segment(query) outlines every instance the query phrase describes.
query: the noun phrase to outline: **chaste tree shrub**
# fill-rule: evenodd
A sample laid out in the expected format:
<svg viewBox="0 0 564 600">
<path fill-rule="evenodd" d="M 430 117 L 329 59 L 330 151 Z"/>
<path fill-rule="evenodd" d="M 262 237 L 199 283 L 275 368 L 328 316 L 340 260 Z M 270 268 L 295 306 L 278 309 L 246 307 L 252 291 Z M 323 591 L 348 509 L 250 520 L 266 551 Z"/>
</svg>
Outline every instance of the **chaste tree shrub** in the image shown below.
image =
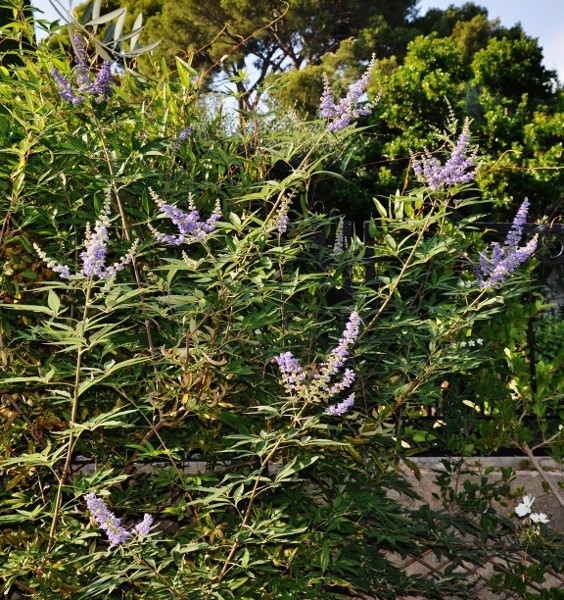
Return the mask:
<svg viewBox="0 0 564 600">
<path fill-rule="evenodd" d="M 357 135 L 354 120 L 368 109 L 358 104 L 366 77 L 341 100 L 325 87 L 322 119 L 301 123 L 286 115 L 241 115 L 238 122 L 200 102 L 196 73 L 180 58 L 174 76 L 162 65 L 155 80 L 111 65 L 93 27 L 73 31 L 74 58 L 41 44 L 31 50 L 21 47 L 21 65 L 0 68 L 2 308 L 0 319 L 2 366 L 1 404 L 0 579 L 7 598 L 60 598 L 186 599 L 468 597 L 471 593 L 460 564 L 482 564 L 492 552 L 506 560 L 525 546 L 533 563 L 519 575 L 536 581 L 563 559 L 561 541 L 527 495 L 513 517 L 509 503 L 500 515 L 493 503 L 514 498 L 510 472 L 499 488 L 484 481 L 457 501 L 467 509 L 462 514 L 423 504 L 414 509 L 401 498 L 418 499 L 399 467 L 416 468 L 410 457 L 443 433 L 422 429 L 416 418 L 444 403 L 442 382 L 457 377 L 475 382 L 491 367 L 496 320 L 515 308 L 528 284 L 524 264 L 537 240 L 521 241 L 528 204 L 524 202 L 505 243 L 486 248 L 468 221 L 454 225 L 450 213 L 464 205 L 478 162 L 468 123 L 454 137 L 446 158 L 431 154 L 415 159 L 413 174 L 421 188 L 375 204 L 370 243 L 344 234 L 344 222 L 309 204 L 309 189 Z M 521 390 L 490 407 L 493 421 L 531 411 L 543 425 L 541 443 L 558 448 L 559 431 Z M 452 564 L 445 577 L 424 577 L 401 568 L 398 557 L 420 558 L 432 551 Z M 7 33 L 16 41 L 33 39 L 31 18 L 18 12 Z M 450 477 L 438 480 L 449 502 Z M 512 590 L 514 580 L 498 578 L 494 584 Z M 516 363 L 523 358 L 509 345 L 509 358 Z"/>
</svg>

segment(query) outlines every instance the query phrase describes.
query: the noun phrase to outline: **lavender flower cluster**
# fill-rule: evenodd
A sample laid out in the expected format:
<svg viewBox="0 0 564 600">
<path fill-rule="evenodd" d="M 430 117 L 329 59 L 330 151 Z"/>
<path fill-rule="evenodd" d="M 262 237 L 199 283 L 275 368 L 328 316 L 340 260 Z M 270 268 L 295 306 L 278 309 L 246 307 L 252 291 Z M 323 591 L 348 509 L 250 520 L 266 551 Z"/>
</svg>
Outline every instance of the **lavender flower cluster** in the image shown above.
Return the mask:
<svg viewBox="0 0 564 600">
<path fill-rule="evenodd" d="M 525 246 L 520 246 L 530 204 L 526 198 L 521 205 L 514 219 L 510 230 L 503 245 L 496 242 L 492 244 L 490 257 L 483 251 L 479 257 L 479 267 L 476 271 L 476 277 L 480 288 L 496 288 L 502 285 L 513 272 L 536 251 L 538 236 L 534 236 Z"/>
<path fill-rule="evenodd" d="M 470 154 L 470 135 L 469 122 L 466 120 L 450 157 L 443 166 L 436 157 L 426 153 L 421 159 L 414 159 L 413 169 L 419 182 L 425 183 L 431 190 L 436 191 L 458 184 L 472 181 L 475 176 L 475 164 L 477 147 L 473 148 Z"/>
<path fill-rule="evenodd" d="M 352 369 L 346 368 L 341 379 L 330 385 L 331 379 L 339 373 L 349 356 L 351 347 L 359 336 L 360 318 L 358 312 L 353 312 L 350 316 L 345 329 L 336 347 L 332 350 L 327 359 L 313 376 L 309 377 L 291 352 L 282 353 L 274 359 L 280 370 L 283 385 L 287 395 L 328 401 L 352 385 L 355 379 L 355 373 Z M 355 394 L 351 393 L 346 399 L 337 404 L 329 406 L 327 412 L 332 415 L 342 416 L 353 406 Z"/>
<path fill-rule="evenodd" d="M 148 514 L 144 514 L 143 520 L 133 527 L 131 532 L 124 528 L 121 523 L 121 519 L 117 518 L 106 506 L 104 502 L 93 493 L 90 493 L 84 496 L 85 501 L 94 521 L 98 527 L 105 531 L 111 546 L 120 545 L 126 543 L 129 537 L 134 536 L 141 538 L 147 536 L 153 523 L 153 518 Z"/>
<path fill-rule="evenodd" d="M 335 101 L 334 95 L 329 83 L 327 75 L 323 73 L 324 90 L 320 100 L 320 116 L 326 118 L 332 119 L 327 126 L 328 130 L 333 132 L 341 130 L 347 127 L 354 121 L 360 117 L 369 115 L 377 102 L 378 98 L 364 106 L 359 106 L 360 97 L 365 93 L 370 79 L 371 71 L 375 62 L 375 56 L 373 56 L 363 76 L 355 83 L 351 87 L 345 97 L 340 99 L 338 105 Z"/>
<path fill-rule="evenodd" d="M 289 196 L 283 196 L 279 209 L 276 214 L 276 218 L 275 218 L 277 230 L 281 234 L 286 232 L 289 224 L 290 220 L 288 213 L 290 205 L 291 197 Z"/>
<path fill-rule="evenodd" d="M 47 267 L 59 274 L 61 278 L 84 277 L 89 279 L 95 276 L 101 279 L 110 280 L 128 264 L 132 261 L 137 247 L 137 240 L 133 243 L 127 254 L 111 265 L 106 266 L 107 244 L 109 238 L 108 229 L 110 225 L 110 197 L 108 194 L 101 212 L 92 229 L 87 222 L 84 243 L 84 249 L 81 253 L 82 267 L 76 274 L 72 275 L 69 266 L 61 264 L 50 258 L 42 251 L 38 245 L 34 243 L 34 248 L 41 259 L 47 263 Z"/>
<path fill-rule="evenodd" d="M 177 151 L 181 148 L 182 145 L 188 138 L 192 133 L 192 129 L 190 126 L 186 126 L 180 133 L 176 139 L 173 144 L 173 148 L 176 152 Z"/>
<path fill-rule="evenodd" d="M 74 46 L 76 50 L 75 65 L 75 75 L 74 82 L 69 81 L 56 69 L 52 69 L 51 73 L 57 83 L 61 97 L 75 105 L 81 104 L 88 97 L 94 98 L 96 102 L 100 103 L 106 101 L 110 98 L 112 91 L 112 72 L 111 63 L 107 61 L 103 62 L 94 80 L 91 79 L 88 59 L 83 38 L 78 34 L 73 37 Z"/>
<path fill-rule="evenodd" d="M 203 222 L 199 213 L 195 206 L 192 195 L 189 196 L 189 206 L 190 212 L 186 213 L 174 206 L 166 203 L 160 199 L 154 191 L 150 189 L 150 194 L 159 207 L 162 213 L 172 221 L 178 227 L 179 235 L 170 235 L 161 233 L 151 227 L 153 233 L 158 241 L 170 245 L 180 245 L 184 243 L 202 242 L 206 240 L 208 236 L 215 228 L 215 224 L 221 217 L 221 208 L 218 200 L 211 216 Z"/>
</svg>

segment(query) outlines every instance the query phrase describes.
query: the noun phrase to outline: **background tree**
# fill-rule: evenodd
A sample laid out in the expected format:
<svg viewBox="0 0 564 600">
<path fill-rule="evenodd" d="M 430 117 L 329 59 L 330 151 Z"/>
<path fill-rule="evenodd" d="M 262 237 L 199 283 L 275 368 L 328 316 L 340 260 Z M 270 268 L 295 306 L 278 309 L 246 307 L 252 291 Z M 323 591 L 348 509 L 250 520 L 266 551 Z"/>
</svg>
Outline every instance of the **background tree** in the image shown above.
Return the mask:
<svg viewBox="0 0 564 600">
<path fill-rule="evenodd" d="M 520 26 L 504 29 L 497 20 L 489 20 L 487 10 L 469 3 L 458 9 L 453 7 L 443 11 L 434 10 L 410 22 L 414 39 L 408 43 L 404 54 L 376 60 L 369 95 L 382 95 L 377 108 L 363 124 L 370 125 L 363 142 L 357 141 L 356 160 L 348 161 L 342 173 L 348 180 L 348 184 L 329 182 L 326 188 L 320 183 L 320 194 L 329 208 L 337 208 L 356 220 L 363 220 L 372 210 L 374 197 L 384 196 L 415 182 L 405 181 L 405 170 L 413 153 L 438 145 L 433 130 L 444 130 L 449 117 L 472 118 L 472 132 L 484 157 L 478 180 L 482 198 L 492 202 L 484 211 L 494 211 L 499 219 L 509 218 L 525 195 L 531 200 L 533 217 L 551 219 L 561 213 L 564 194 L 564 170 L 562 166 L 562 91 L 557 88 L 556 74 L 542 66 L 542 50 L 535 39 L 527 37 Z M 306 96 L 309 89 L 299 85 L 307 71 L 312 79 L 317 73 L 307 66 L 301 75 L 293 71 L 281 75 L 285 85 L 276 95 L 276 100 L 312 116 L 318 108 L 321 81 L 312 96 Z M 338 52 L 325 55 L 318 70 L 322 70 L 338 81 L 348 72 L 357 74 L 352 66 L 358 53 L 359 41 L 350 41 L 346 53 L 343 44 Z"/>
<path fill-rule="evenodd" d="M 356 138 L 357 152 L 342 165 L 334 165 L 350 182 L 346 184 L 318 181 L 318 191 L 325 207 L 337 208 L 352 218 L 364 219 L 373 209 L 372 197 L 389 194 L 402 187 L 411 152 L 420 152 L 432 144 L 429 130 L 443 129 L 451 114 L 460 119 L 471 117 L 473 133 L 483 153 L 497 158 L 480 170 L 479 183 L 483 199 L 491 200 L 499 218 L 508 218 L 525 195 L 531 199 L 533 215 L 550 218 L 559 213 L 563 195 L 562 145 L 558 135 L 562 114 L 555 74 L 542 66 L 542 50 L 535 39 L 527 37 L 519 24 L 507 29 L 496 19 L 490 19 L 486 9 L 471 2 L 444 10 L 434 9 L 421 16 L 417 12 L 417 1 L 384 2 L 292 0 L 288 3 L 271 0 L 199 3 L 194 0 L 125 0 L 132 18 L 141 10 L 147 24 L 140 41 L 146 44 L 161 39 L 151 61 L 142 58 L 138 68 L 147 73 L 164 62 L 174 70 L 174 56 L 189 57 L 196 69 L 207 74 L 208 85 L 231 78 L 237 90 L 239 108 L 246 112 L 262 104 L 274 112 L 294 110 L 306 118 L 317 114 L 325 72 L 337 94 L 345 93 L 349 84 L 359 76 L 373 54 L 377 59 L 369 94 L 381 94 L 380 103 L 372 118 L 363 120 L 372 127 L 365 138 Z M 119 7 L 118 0 L 108 0 L 105 11 Z"/>
<path fill-rule="evenodd" d="M 28 48 L 33 44 L 35 40 L 29 37 L 29 31 L 19 26 L 19 22 L 31 16 L 32 12 L 31 4 L 30 0 L 3 0 L 0 4 L 0 31 L 16 27 L 20 30 L 17 38 L 3 33 L 0 37 L 0 53 L 2 53 L 2 59 L 0 64 L 6 65 L 19 64 L 21 61 L 17 54 L 24 48 Z"/>
<path fill-rule="evenodd" d="M 413 13 L 417 0 L 400 0 L 390 3 L 385 0 L 375 0 L 368 3 L 361 0 L 290 0 L 286 2 L 278 0 L 243 0 L 236 2 L 185 0 L 125 0 L 109 0 L 108 9 L 126 6 L 134 12 L 142 11 L 146 19 L 146 28 L 141 39 L 145 43 L 163 40 L 155 53 L 157 61 L 163 58 L 173 66 L 175 56 L 194 53 L 193 63 L 196 68 L 235 78 L 241 107 L 248 110 L 258 104 L 260 97 L 259 91 L 269 75 L 321 64 L 325 54 L 337 51 L 344 41 L 364 37 L 363 30 L 368 29 L 379 32 L 378 51 L 385 55 L 401 52 L 402 36 L 396 35 Z M 241 78 L 242 69 L 252 65 L 253 70 L 252 78 Z M 141 68 L 148 69 L 146 62 Z"/>
</svg>

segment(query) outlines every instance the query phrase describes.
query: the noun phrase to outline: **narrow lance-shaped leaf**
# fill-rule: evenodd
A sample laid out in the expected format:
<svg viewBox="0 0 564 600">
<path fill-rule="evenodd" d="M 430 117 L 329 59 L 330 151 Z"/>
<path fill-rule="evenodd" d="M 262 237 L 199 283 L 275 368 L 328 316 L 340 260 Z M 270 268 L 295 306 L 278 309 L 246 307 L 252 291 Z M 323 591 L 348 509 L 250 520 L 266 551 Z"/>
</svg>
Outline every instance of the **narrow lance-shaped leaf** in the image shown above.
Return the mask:
<svg viewBox="0 0 564 600">
<path fill-rule="evenodd" d="M 115 372 L 127 367 L 138 364 L 147 360 L 145 357 L 137 357 L 137 358 L 126 360 L 111 366 L 110 368 L 106 370 L 103 374 L 83 382 L 79 385 L 78 392 L 78 396 L 82 395 L 86 391 L 93 386 L 99 384 Z"/>
<path fill-rule="evenodd" d="M 114 19 L 122 17 L 122 15 L 126 14 L 127 8 L 120 8 L 106 14 L 93 19 L 83 25 L 88 26 L 92 26 L 104 24 L 109 22 Z"/>
<path fill-rule="evenodd" d="M 139 36 L 142 29 L 143 18 L 143 14 L 140 12 L 137 16 L 134 22 L 132 29 L 132 33 L 130 43 L 130 51 L 135 51 L 136 47 Z"/>
</svg>

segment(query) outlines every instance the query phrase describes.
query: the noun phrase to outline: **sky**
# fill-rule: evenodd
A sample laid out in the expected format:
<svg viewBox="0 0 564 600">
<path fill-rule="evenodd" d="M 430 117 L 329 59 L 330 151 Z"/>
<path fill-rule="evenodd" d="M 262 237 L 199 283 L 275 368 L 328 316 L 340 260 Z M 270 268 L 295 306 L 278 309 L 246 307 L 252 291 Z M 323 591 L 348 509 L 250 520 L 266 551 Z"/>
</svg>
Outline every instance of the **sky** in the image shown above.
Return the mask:
<svg viewBox="0 0 564 600">
<path fill-rule="evenodd" d="M 476 4 L 487 8 L 490 18 L 499 17 L 502 25 L 510 27 L 520 22 L 527 35 L 538 39 L 544 55 L 544 66 L 558 72 L 560 82 L 564 82 L 564 0 L 474 0 Z M 423 14 L 430 8 L 446 8 L 451 5 L 459 6 L 464 4 L 466 0 L 419 0 L 419 10 Z M 49 0 L 32 0 L 33 4 L 45 12 L 44 18 L 51 20 L 58 18 Z M 62 6 L 68 6 L 69 0 L 58 0 Z"/>
</svg>

